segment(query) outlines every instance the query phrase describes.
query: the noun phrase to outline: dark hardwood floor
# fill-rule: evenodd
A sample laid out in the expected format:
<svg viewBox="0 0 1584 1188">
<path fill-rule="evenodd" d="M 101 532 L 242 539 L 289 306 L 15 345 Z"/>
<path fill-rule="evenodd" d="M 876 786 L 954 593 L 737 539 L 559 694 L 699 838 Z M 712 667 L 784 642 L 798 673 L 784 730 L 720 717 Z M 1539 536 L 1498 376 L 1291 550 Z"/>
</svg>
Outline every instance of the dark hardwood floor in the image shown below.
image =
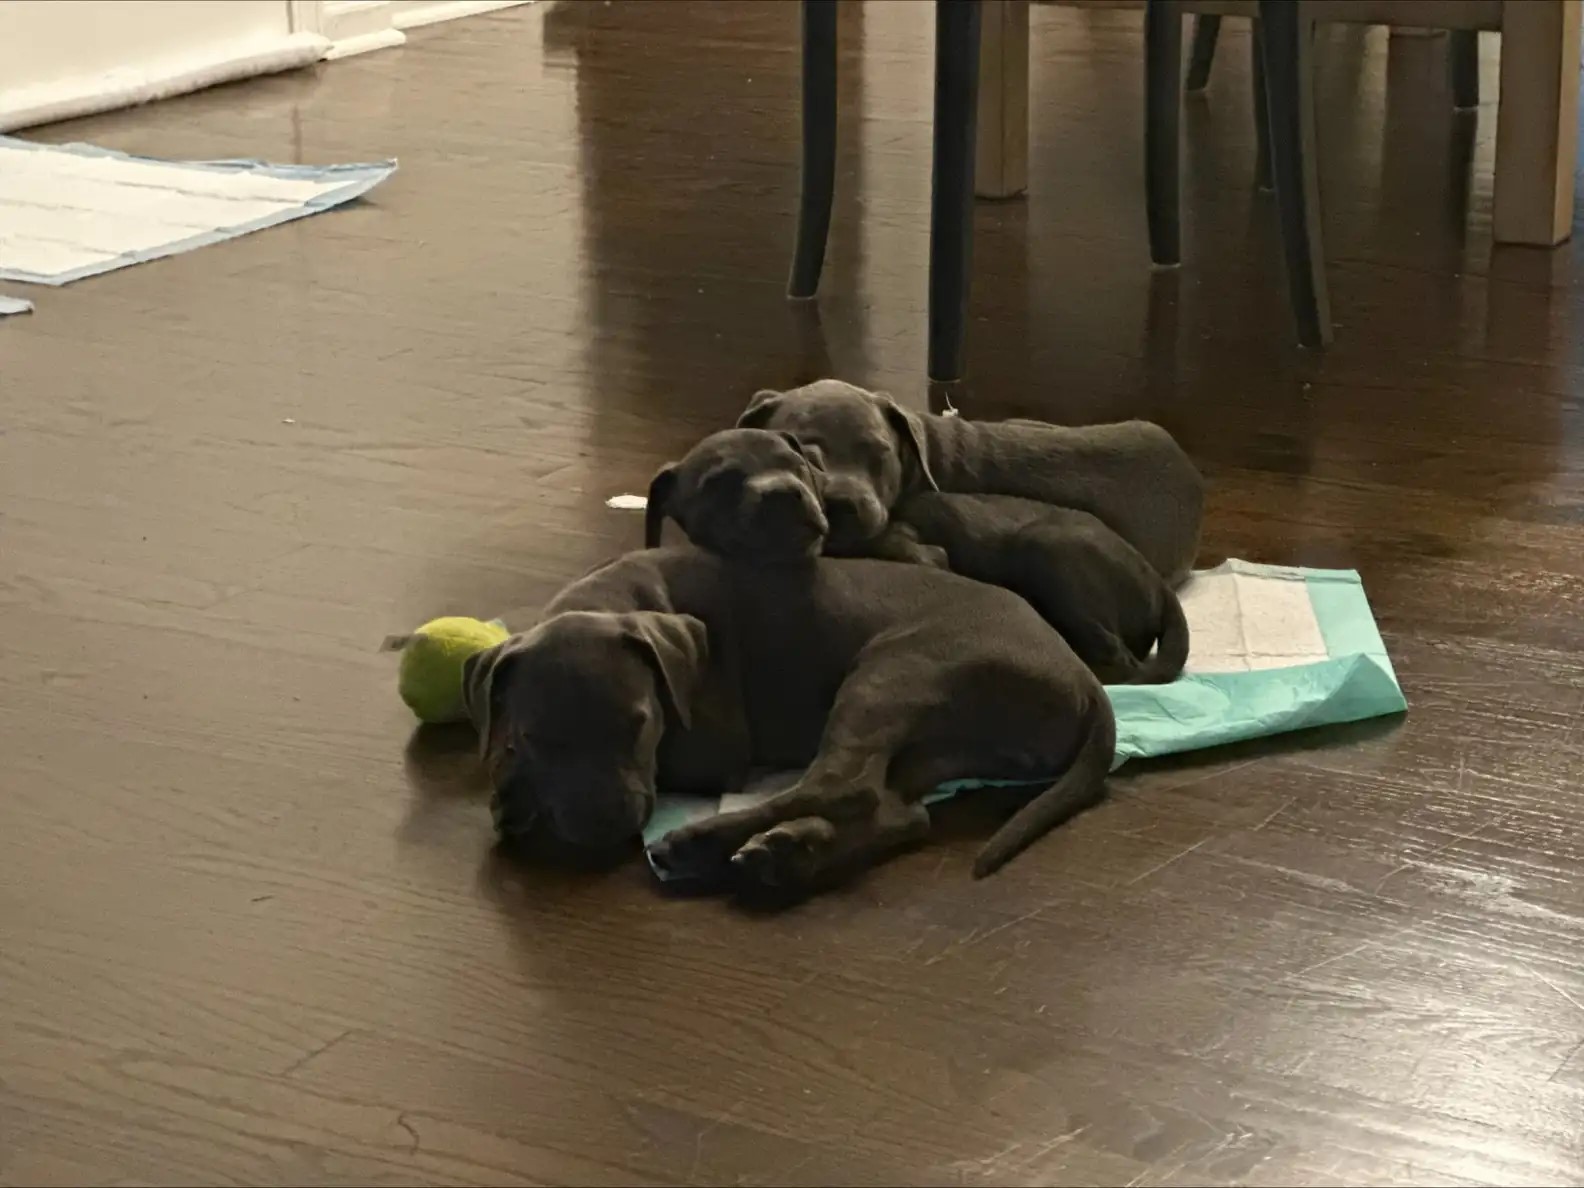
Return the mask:
<svg viewBox="0 0 1584 1188">
<path fill-rule="evenodd" d="M 1138 14 L 1035 8 L 1031 196 L 980 208 L 965 413 L 1080 421 L 1149 415 L 1178 433 L 1214 483 L 1205 555 L 1361 568 L 1412 706 L 1408 718 L 1123 772 L 1110 800 L 983 883 L 967 874 L 982 829 L 969 806 L 946 815 L 939 842 L 838 893 L 776 917 L 661 894 L 637 862 L 604 874 L 559 872 L 499 858 L 466 738 L 414 743 L 379 638 L 435 615 L 529 609 L 601 556 L 637 543 L 638 519 L 603 505 L 736 412 L 754 389 L 833 373 L 923 403 L 931 20 L 908 3 L 842 10 L 842 150 L 832 255 L 818 312 L 783 300 L 796 190 L 796 8 L 780 3 L 548 3 L 415 33 L 409 47 L 38 132 L 166 156 L 402 161 L 369 203 L 53 291 L 0 330 L 0 1180 L 9 1183 L 1577 1183 L 1584 1179 L 1584 533 L 1584 312 L 1580 249 L 1491 251 L 1494 41 L 1478 120 L 1450 112 L 1442 43 L 1329 27 L 1321 33 L 1323 175 L 1337 345 L 1321 358 L 1293 349 L 1270 200 L 1254 193 L 1246 30 L 1227 26 L 1210 91 L 1186 113 L 1184 267 L 1152 274 L 1144 236 Z"/>
</svg>

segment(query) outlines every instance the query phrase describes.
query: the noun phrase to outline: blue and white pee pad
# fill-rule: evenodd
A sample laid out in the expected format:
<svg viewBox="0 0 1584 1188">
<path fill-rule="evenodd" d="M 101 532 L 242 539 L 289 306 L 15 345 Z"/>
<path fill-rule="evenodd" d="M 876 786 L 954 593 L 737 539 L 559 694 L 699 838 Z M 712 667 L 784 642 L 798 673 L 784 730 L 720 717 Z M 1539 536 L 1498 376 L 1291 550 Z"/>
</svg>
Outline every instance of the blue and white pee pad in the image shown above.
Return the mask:
<svg viewBox="0 0 1584 1188">
<path fill-rule="evenodd" d="M 319 166 L 269 164 L 258 160 L 169 161 L 133 156 L 87 144 L 47 145 L 0 135 L 0 278 L 55 286 L 160 257 L 184 252 L 323 211 L 357 198 L 391 175 L 397 162 Z"/>
<path fill-rule="evenodd" d="M 1117 719 L 1118 739 L 1114 768 L 1132 759 L 1167 755 L 1313 727 L 1401 713 L 1407 706 L 1356 572 L 1271 566 L 1231 560 L 1211 570 L 1198 572 L 1178 591 L 1191 632 L 1191 654 L 1184 675 L 1169 685 L 1107 686 Z M 691 821 L 756 802 L 788 787 L 797 775 L 777 772 L 741 793 L 726 797 L 663 796 L 644 831 L 646 845 Z M 941 787 L 930 799 L 932 803 L 985 783 L 962 781 Z"/>
</svg>

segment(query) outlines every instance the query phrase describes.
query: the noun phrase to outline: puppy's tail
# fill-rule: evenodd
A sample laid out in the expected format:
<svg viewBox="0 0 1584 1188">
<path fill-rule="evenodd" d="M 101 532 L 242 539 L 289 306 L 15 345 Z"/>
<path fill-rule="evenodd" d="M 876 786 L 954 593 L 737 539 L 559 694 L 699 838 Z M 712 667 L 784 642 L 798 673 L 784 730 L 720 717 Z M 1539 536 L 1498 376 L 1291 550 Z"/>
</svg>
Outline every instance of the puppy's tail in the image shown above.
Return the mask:
<svg viewBox="0 0 1584 1188">
<path fill-rule="evenodd" d="M 1137 674 L 1128 682 L 1134 684 L 1160 684 L 1172 682 L 1181 674 L 1189 655 L 1190 637 L 1188 624 L 1177 594 L 1163 583 L 1162 622 L 1154 653 L 1140 667 Z"/>
<path fill-rule="evenodd" d="M 1114 756 L 1116 735 L 1115 719 L 1108 699 L 1099 691 L 1088 717 L 1087 731 L 1076 757 L 1065 773 L 1018 810 L 1013 817 L 999 828 L 976 857 L 971 871 L 976 879 L 993 873 L 1035 841 L 1071 817 L 1097 803 L 1103 795 L 1107 776 Z"/>
</svg>

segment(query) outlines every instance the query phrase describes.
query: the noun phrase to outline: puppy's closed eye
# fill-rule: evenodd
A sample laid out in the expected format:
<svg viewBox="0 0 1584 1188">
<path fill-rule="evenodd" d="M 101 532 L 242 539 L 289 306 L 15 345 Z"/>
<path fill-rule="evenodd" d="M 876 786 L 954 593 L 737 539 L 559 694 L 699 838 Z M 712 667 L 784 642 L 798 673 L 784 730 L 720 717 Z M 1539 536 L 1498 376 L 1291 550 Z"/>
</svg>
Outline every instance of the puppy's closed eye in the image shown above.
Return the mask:
<svg viewBox="0 0 1584 1188">
<path fill-rule="evenodd" d="M 741 491 L 745 481 L 744 472 L 738 467 L 730 466 L 717 469 L 706 475 L 701 484 L 701 489 L 708 491 L 715 497 L 726 497 Z"/>
<path fill-rule="evenodd" d="M 859 437 L 853 444 L 853 448 L 858 457 L 865 465 L 876 467 L 884 464 L 892 452 L 884 443 L 868 437 Z"/>
<path fill-rule="evenodd" d="M 810 465 L 818 470 L 824 470 L 826 465 L 826 457 L 824 449 L 818 442 L 803 442 L 800 447 L 800 452 Z"/>
</svg>

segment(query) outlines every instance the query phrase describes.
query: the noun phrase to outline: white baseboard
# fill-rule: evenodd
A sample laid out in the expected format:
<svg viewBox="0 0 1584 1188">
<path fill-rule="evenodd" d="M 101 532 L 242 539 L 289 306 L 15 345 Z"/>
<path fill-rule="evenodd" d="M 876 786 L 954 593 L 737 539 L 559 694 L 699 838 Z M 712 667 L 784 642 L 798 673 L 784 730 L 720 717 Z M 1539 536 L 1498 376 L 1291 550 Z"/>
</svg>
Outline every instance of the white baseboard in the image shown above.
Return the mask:
<svg viewBox="0 0 1584 1188">
<path fill-rule="evenodd" d="M 517 6 L 533 0 L 326 0 L 321 9 L 321 29 L 332 44 L 327 57 L 334 59 L 403 44 L 406 39 L 403 30 Z"/>
<path fill-rule="evenodd" d="M 325 57 L 327 62 L 357 55 L 375 50 L 400 46 L 408 40 L 403 32 L 395 28 L 388 27 L 380 29 L 337 37 L 330 42 Z"/>
<path fill-rule="evenodd" d="M 217 56 L 211 51 L 157 61 L 126 68 L 0 92 L 0 132 L 73 118 L 171 97 L 238 79 L 303 67 L 323 58 L 331 44 L 325 37 L 304 31 L 246 41 L 227 48 Z"/>
<path fill-rule="evenodd" d="M 398 29 L 407 29 L 492 12 L 533 2 L 533 0 L 394 0 L 392 7 L 396 10 L 393 22 Z"/>
</svg>

